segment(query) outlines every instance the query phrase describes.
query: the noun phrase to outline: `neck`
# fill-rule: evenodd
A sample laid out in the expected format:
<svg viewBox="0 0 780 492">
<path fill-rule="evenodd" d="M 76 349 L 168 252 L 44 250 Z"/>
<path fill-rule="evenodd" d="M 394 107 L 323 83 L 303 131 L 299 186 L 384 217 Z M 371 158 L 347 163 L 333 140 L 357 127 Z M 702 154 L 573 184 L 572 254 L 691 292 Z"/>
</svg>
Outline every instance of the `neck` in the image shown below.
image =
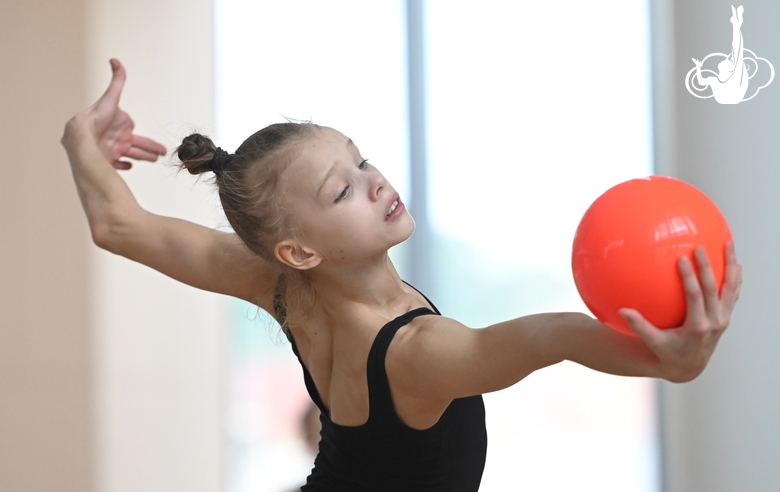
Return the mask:
<svg viewBox="0 0 780 492">
<path fill-rule="evenodd" d="M 358 265 L 342 266 L 321 265 L 311 272 L 310 277 L 317 296 L 317 303 L 330 312 L 341 312 L 345 309 L 358 305 L 380 312 L 396 312 L 403 309 L 410 301 L 407 288 L 401 279 L 387 253 L 374 261 Z"/>
</svg>

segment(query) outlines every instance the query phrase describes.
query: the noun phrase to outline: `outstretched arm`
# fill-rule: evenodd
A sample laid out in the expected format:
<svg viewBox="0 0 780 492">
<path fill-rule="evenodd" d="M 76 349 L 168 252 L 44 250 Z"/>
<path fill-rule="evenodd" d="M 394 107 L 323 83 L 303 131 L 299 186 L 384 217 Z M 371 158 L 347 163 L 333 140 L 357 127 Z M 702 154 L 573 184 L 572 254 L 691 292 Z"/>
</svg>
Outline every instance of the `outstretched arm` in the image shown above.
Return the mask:
<svg viewBox="0 0 780 492">
<path fill-rule="evenodd" d="M 167 152 L 161 144 L 134 134 L 132 120 L 118 105 L 126 77 L 125 70 L 117 60 L 111 60 L 113 75 L 108 89 L 93 106 L 73 117 L 66 125 L 62 141 L 68 156 L 80 199 L 89 223 L 93 239 L 98 246 L 149 266 L 192 286 L 241 298 L 265 307 L 270 307 L 276 274 L 272 267 L 246 249 L 236 235 L 224 233 L 181 220 L 155 215 L 141 208 L 124 180 L 119 175 L 116 169 L 129 169 L 131 165 L 126 158 L 153 161 Z"/>
<path fill-rule="evenodd" d="M 702 372 L 710 358 L 721 335 L 728 325 L 731 313 L 738 297 L 741 281 L 741 268 L 736 261 L 732 243 L 726 247 L 726 271 L 721 295 L 703 249 L 698 247 L 695 253 L 699 277 L 687 257 L 681 258 L 678 266 L 683 280 L 687 301 L 687 313 L 683 327 L 663 331 L 651 325 L 634 309 L 622 309 L 621 313 L 640 338 L 630 338 L 613 331 L 587 315 L 576 313 L 561 313 L 532 315 L 501 323 L 479 330 L 470 329 L 452 320 L 434 316 L 428 317 L 419 327 L 400 332 L 388 351 L 387 371 L 395 390 L 424 399 L 435 399 L 445 403 L 455 398 L 498 390 L 510 386 L 536 370 L 563 360 L 570 360 L 602 372 L 620 375 L 657 377 L 676 382 L 690 381 Z"/>
<path fill-rule="evenodd" d="M 711 77 L 705 78 L 703 77 L 701 72 L 702 62 L 694 58 L 692 59 L 696 66 L 696 72 L 697 82 L 703 87 L 709 85 Z"/>
</svg>

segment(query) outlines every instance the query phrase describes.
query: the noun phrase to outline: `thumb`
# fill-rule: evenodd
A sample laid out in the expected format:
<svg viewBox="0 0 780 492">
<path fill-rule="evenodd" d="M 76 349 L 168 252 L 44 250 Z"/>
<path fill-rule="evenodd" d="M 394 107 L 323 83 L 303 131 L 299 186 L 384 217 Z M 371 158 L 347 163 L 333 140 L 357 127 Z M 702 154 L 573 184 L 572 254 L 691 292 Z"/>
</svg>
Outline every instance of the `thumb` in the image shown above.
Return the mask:
<svg viewBox="0 0 780 492">
<path fill-rule="evenodd" d="M 659 333 L 660 330 L 642 316 L 637 310 L 629 308 L 623 308 L 618 311 L 619 315 L 625 319 L 631 329 L 651 348 L 655 346 L 657 342 Z"/>
<path fill-rule="evenodd" d="M 107 89 L 98 101 L 97 106 L 98 112 L 102 109 L 112 109 L 118 106 L 121 94 L 126 78 L 126 72 L 122 64 L 116 59 L 111 59 L 110 62 L 112 70 L 112 79 Z"/>
</svg>

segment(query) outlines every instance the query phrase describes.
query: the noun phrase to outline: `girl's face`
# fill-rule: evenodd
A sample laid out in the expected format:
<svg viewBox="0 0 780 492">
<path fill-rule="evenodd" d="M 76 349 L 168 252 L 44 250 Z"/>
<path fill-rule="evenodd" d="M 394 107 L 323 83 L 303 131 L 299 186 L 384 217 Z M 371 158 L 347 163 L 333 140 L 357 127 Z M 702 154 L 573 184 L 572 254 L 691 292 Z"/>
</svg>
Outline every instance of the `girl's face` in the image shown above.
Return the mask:
<svg viewBox="0 0 780 492">
<path fill-rule="evenodd" d="M 319 127 L 299 145 L 297 155 L 282 175 L 283 200 L 292 214 L 293 221 L 303 232 L 302 245 L 321 257 L 323 262 L 335 264 L 364 261 L 384 255 L 390 247 L 406 240 L 414 231 L 414 221 L 408 213 L 398 194 L 378 170 L 365 159 L 351 140 L 339 132 L 328 127 Z"/>
</svg>

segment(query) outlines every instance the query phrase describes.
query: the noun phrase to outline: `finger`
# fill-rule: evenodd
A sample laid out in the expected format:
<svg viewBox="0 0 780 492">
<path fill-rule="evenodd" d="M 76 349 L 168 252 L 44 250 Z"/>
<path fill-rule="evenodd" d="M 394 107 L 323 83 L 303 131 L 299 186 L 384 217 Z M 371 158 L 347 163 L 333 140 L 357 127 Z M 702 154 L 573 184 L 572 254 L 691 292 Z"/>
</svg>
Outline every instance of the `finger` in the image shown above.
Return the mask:
<svg viewBox="0 0 780 492">
<path fill-rule="evenodd" d="M 741 266 L 737 262 L 734 245 L 732 241 L 724 246 L 724 254 L 726 262 L 724 281 L 721 294 L 721 300 L 728 306 L 733 306 L 738 298 L 742 280 L 741 273 Z"/>
<path fill-rule="evenodd" d="M 125 154 L 125 156 L 133 159 L 153 162 L 157 160 L 160 154 L 148 151 L 137 147 L 131 147 Z"/>
<path fill-rule="evenodd" d="M 120 62 L 116 59 L 111 59 L 110 62 L 112 70 L 112 79 L 107 89 L 98 101 L 97 105 L 99 110 L 104 106 L 109 105 L 113 107 L 118 105 L 121 94 L 126 78 L 126 71 Z"/>
<path fill-rule="evenodd" d="M 708 311 L 717 308 L 719 299 L 718 289 L 716 280 L 705 250 L 702 246 L 698 246 L 694 251 L 694 255 L 697 264 L 700 283 L 703 295 L 706 310 Z"/>
<path fill-rule="evenodd" d="M 151 139 L 141 136 L 133 135 L 133 140 L 132 145 L 139 148 L 151 153 L 154 153 L 161 156 L 167 154 L 167 148 L 161 144 Z"/>
<path fill-rule="evenodd" d="M 727 265 L 733 264 L 737 264 L 737 259 L 735 249 L 734 241 L 730 241 L 724 245 L 724 257 Z"/>
<path fill-rule="evenodd" d="M 623 308 L 618 311 L 619 315 L 625 319 L 631 329 L 652 349 L 658 346 L 660 341 L 661 331 L 644 318 L 638 311 L 628 308 Z"/>
<path fill-rule="evenodd" d="M 740 295 L 742 284 L 742 267 L 741 265 L 737 265 L 737 275 L 738 279 L 736 292 L 735 292 L 733 300 L 734 303 L 738 300 Z"/>
<path fill-rule="evenodd" d="M 699 281 L 690 259 L 686 256 L 682 256 L 678 262 L 678 270 L 681 275 L 686 298 L 686 321 L 689 319 L 703 319 L 706 315 L 703 299 L 703 295 Z"/>
<path fill-rule="evenodd" d="M 119 170 L 128 170 L 132 168 L 132 164 L 130 162 L 124 161 L 117 161 L 113 163 L 112 162 L 113 167 Z"/>
</svg>

